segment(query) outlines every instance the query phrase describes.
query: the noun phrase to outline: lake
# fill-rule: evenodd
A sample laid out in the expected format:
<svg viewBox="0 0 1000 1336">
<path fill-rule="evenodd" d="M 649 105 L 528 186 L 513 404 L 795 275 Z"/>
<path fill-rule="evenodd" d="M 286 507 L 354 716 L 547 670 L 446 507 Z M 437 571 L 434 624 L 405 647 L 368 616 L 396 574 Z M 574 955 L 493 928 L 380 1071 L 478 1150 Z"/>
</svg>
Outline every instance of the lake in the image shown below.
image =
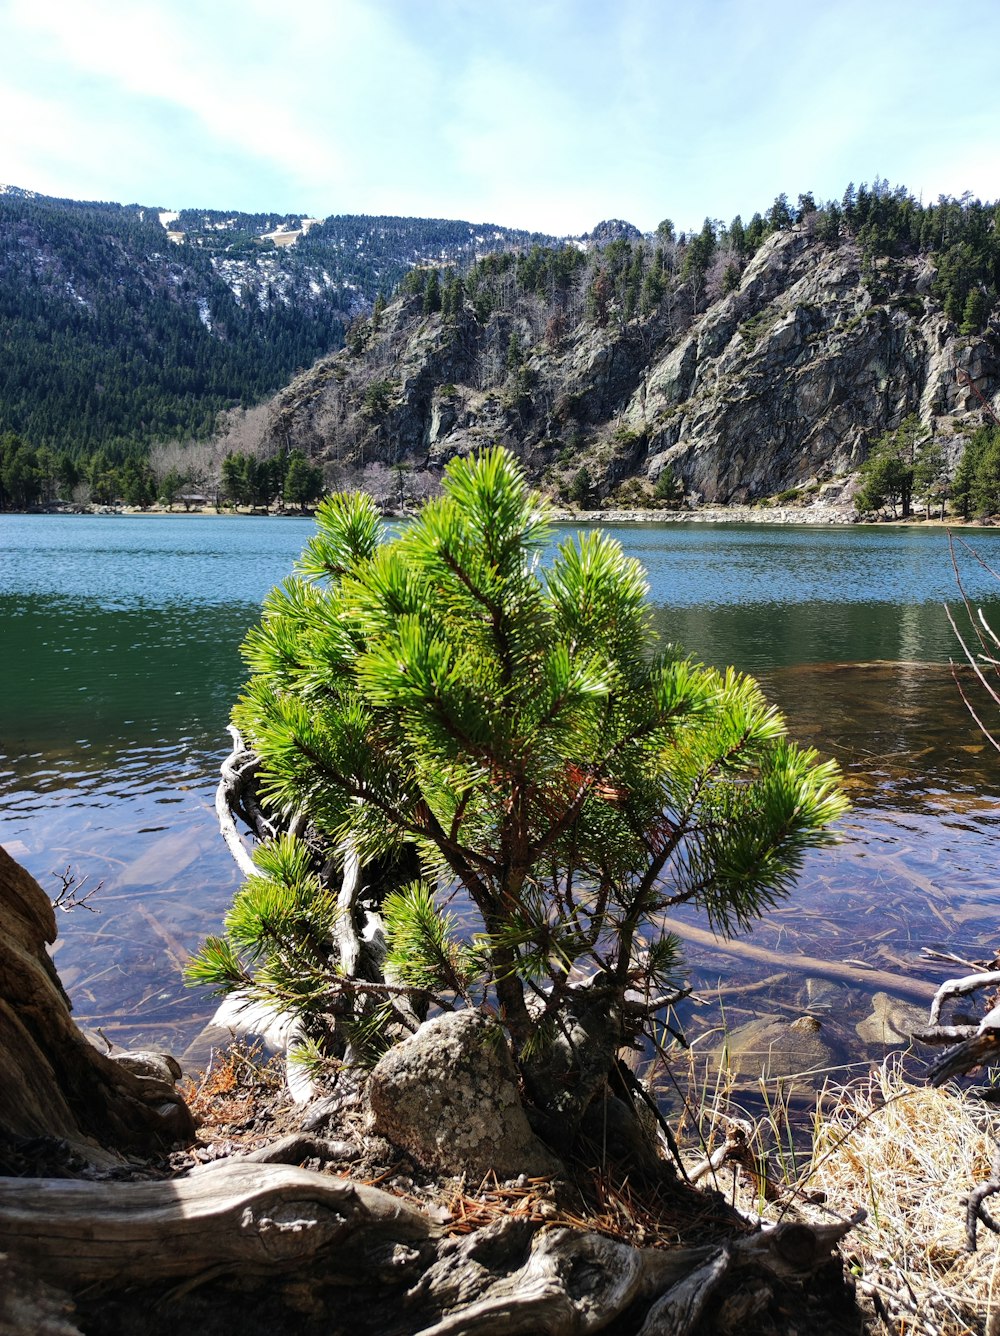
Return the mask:
<svg viewBox="0 0 1000 1336">
<path fill-rule="evenodd" d="M 55 958 L 80 1022 L 121 1043 L 147 1043 L 182 1051 L 214 1006 L 211 997 L 184 987 L 180 974 L 187 954 L 219 926 L 239 879 L 219 836 L 212 804 L 219 762 L 229 747 L 224 725 L 243 676 L 238 647 L 268 588 L 288 574 L 312 527 L 310 519 L 182 516 L 0 516 L 0 841 L 54 896 L 66 875 L 95 893 L 89 904 L 60 915 Z M 956 971 L 923 958 L 924 947 L 973 959 L 993 957 L 1000 920 L 1000 860 L 997 837 L 1000 761 L 965 710 L 948 664 L 959 652 L 942 604 L 960 605 L 945 532 L 917 527 L 830 528 L 668 523 L 608 527 L 648 571 L 657 628 L 700 658 L 754 672 L 785 712 L 796 737 L 839 759 L 855 804 L 835 847 L 810 855 L 797 892 L 754 930 L 750 941 L 784 960 L 785 969 L 693 942 L 685 948 L 692 981 L 700 988 L 770 985 L 728 1007 L 736 1022 L 763 1005 L 791 1012 L 814 995 L 794 953 L 856 964 L 860 978 L 825 1003 L 850 1020 L 871 1009 L 863 967 L 934 982 Z M 1000 629 L 1000 583 L 967 556 L 961 564 L 970 594 Z M 981 558 L 1000 570 L 1000 532 L 973 534 Z"/>
</svg>

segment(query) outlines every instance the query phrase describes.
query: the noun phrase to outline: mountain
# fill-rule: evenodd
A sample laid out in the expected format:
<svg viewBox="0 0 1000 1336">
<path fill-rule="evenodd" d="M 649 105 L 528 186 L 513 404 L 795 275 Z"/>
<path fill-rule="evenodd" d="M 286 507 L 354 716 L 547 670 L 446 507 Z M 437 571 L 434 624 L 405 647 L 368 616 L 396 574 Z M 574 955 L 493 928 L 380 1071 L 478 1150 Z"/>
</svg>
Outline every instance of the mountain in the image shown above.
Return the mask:
<svg viewBox="0 0 1000 1336">
<path fill-rule="evenodd" d="M 965 196 L 926 205 L 878 180 L 820 205 L 807 193 L 793 207 L 782 194 L 765 213 L 679 235 L 667 219 L 648 237 L 621 219 L 605 220 L 584 237 L 563 239 L 458 221 L 236 213 L 55 200 L 7 187 L 0 194 L 0 505 L 24 506 L 84 487 L 94 499 L 202 492 L 219 486 L 226 455 L 288 462 L 298 450 L 297 484 L 321 465 L 327 486 L 362 484 L 394 501 L 432 492 L 446 459 L 499 439 L 511 445 L 546 492 L 578 501 L 639 505 L 684 494 L 708 502 L 751 502 L 796 490 L 800 499 L 841 494 L 878 439 L 915 415 L 951 467 L 980 422 L 994 423 L 1000 385 L 1000 206 Z M 157 446 L 151 468 L 141 460 L 151 442 L 203 438 L 197 449 Z M 257 470 L 261 499 L 285 469 Z M 88 457 L 75 471 L 65 452 Z"/>
<path fill-rule="evenodd" d="M 289 215 L 190 210 L 53 199 L 13 187 L 0 187 L 0 434 L 12 432 L 31 444 L 89 454 L 101 447 L 115 456 L 141 452 L 151 440 L 208 436 L 220 410 L 259 403 L 319 356 L 341 346 L 351 319 L 369 310 L 379 291 L 387 296 L 414 265 L 471 262 L 478 255 L 549 239 L 495 226 L 445 220 L 344 216 L 318 220 Z"/>
<path fill-rule="evenodd" d="M 904 190 L 879 181 L 820 208 L 806 195 L 793 210 L 781 196 L 766 216 L 677 238 L 668 222 L 651 238 L 636 237 L 619 224 L 607 224 L 600 245 L 539 248 L 485 257 L 463 275 L 413 270 L 389 308 L 354 327 L 346 349 L 319 361 L 271 400 L 267 416 L 270 449 L 300 449 L 325 466 L 334 483 L 382 469 L 382 487 L 404 486 L 388 476 L 399 463 L 426 490 L 447 459 L 498 439 L 517 450 L 532 477 L 553 495 L 637 505 L 681 491 L 708 503 L 751 502 L 797 488 L 802 496 L 838 497 L 876 439 L 916 413 L 953 465 L 969 436 L 1000 402 L 1000 326 L 992 315 L 1000 278 L 999 206 L 964 198 L 922 207 Z"/>
</svg>

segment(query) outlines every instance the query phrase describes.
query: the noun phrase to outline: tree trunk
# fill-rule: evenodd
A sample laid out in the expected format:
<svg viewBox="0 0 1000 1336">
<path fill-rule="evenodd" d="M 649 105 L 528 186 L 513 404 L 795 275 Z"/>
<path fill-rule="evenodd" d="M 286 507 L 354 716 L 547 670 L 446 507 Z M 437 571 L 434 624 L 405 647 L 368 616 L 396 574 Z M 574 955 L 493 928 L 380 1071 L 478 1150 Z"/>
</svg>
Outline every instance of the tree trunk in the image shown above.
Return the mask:
<svg viewBox="0 0 1000 1336">
<path fill-rule="evenodd" d="M 190 1114 L 169 1078 L 140 1076 L 99 1051 L 85 1037 L 72 1020 L 70 1004 L 46 949 L 56 936 L 54 908 L 35 880 L 0 847 L 0 1159 L 21 1141 L 42 1137 L 64 1139 L 90 1160 L 103 1159 L 102 1151 L 152 1154 L 175 1142 L 193 1140 L 194 1128 Z"/>
</svg>

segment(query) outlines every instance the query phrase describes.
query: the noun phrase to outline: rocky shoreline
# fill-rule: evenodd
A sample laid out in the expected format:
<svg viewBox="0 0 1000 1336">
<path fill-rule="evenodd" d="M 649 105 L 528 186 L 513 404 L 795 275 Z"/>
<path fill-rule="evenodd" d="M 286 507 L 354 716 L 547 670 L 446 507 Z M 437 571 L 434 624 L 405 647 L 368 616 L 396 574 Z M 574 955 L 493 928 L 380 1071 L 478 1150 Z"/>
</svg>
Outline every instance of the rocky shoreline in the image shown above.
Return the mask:
<svg viewBox="0 0 1000 1336">
<path fill-rule="evenodd" d="M 749 505 L 710 506 L 688 509 L 650 509 L 611 507 L 599 510 L 580 510 L 564 507 L 553 507 L 550 513 L 553 521 L 559 524 L 638 524 L 775 525 L 820 527 L 839 526 L 920 527 L 993 528 L 989 520 L 967 521 L 955 516 L 927 518 L 915 512 L 905 519 L 867 519 L 859 516 L 853 505 L 817 504 L 806 506 L 773 506 Z M 311 518 L 313 511 L 283 510 L 217 509 L 213 506 L 185 509 L 90 506 L 1 512 L 5 514 L 39 515 L 156 517 L 163 516 L 233 516 L 263 518 Z M 393 520 L 412 518 L 414 511 L 388 510 L 383 517 Z"/>
<path fill-rule="evenodd" d="M 806 507 L 790 506 L 767 507 L 754 505 L 709 506 L 683 510 L 610 508 L 596 511 L 555 510 L 552 517 L 559 523 L 615 524 L 620 523 L 669 523 L 802 525 L 817 526 L 857 524 L 862 522 L 853 506 L 820 504 Z"/>
</svg>

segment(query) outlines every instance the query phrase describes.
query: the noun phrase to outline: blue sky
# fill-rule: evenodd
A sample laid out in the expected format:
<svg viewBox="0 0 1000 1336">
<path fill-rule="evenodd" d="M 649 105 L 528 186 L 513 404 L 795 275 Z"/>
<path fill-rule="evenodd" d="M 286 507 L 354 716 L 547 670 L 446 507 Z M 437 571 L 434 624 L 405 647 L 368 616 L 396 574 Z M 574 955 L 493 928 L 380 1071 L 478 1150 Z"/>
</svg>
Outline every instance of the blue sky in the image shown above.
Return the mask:
<svg viewBox="0 0 1000 1336">
<path fill-rule="evenodd" d="M 311 214 L 384 213 L 460 218 L 578 234 L 605 217 L 624 217 L 647 231 L 668 216 L 682 229 L 766 208 L 779 192 L 840 196 L 847 182 L 886 177 L 930 201 L 940 193 L 1000 199 L 1000 0 L 714 0 L 266 0 L 0 0 L 0 182 L 74 198 Z"/>
</svg>

